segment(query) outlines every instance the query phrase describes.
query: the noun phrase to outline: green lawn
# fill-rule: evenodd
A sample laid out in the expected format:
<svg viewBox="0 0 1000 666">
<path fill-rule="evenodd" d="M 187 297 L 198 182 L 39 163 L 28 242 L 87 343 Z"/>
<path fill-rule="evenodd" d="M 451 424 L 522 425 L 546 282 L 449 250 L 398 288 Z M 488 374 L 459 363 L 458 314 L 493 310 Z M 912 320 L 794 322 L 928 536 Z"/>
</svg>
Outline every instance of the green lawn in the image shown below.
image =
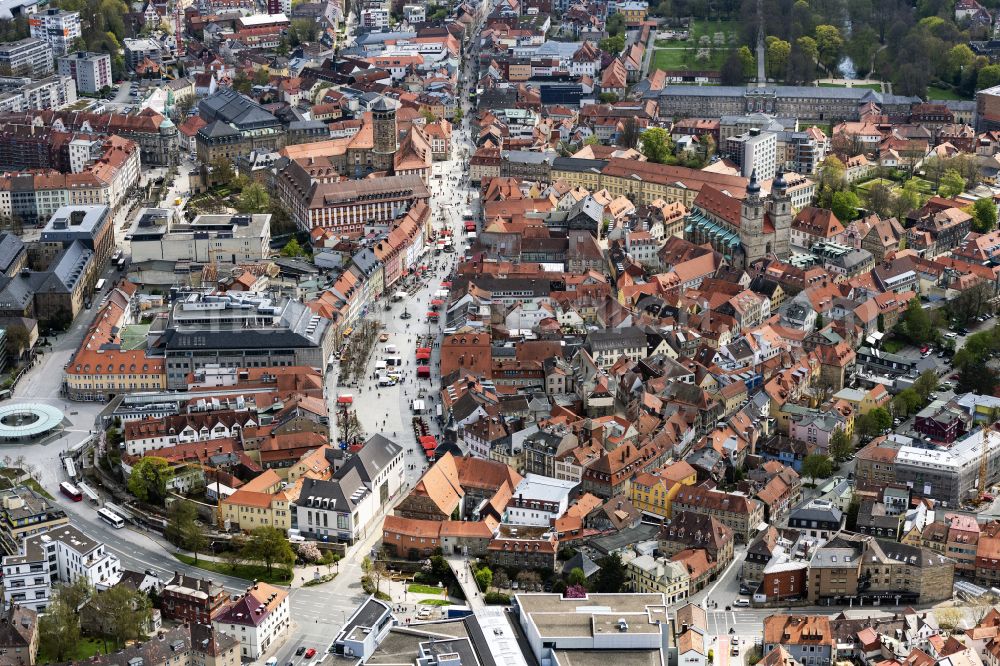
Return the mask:
<svg viewBox="0 0 1000 666">
<path fill-rule="evenodd" d="M 716 32 L 723 32 L 729 41 L 731 35 L 736 33 L 739 29 L 739 22 L 734 20 L 732 21 L 721 21 L 697 20 L 693 22 L 691 30 L 691 39 L 696 43 L 701 36 L 706 35 L 713 37 Z"/>
<path fill-rule="evenodd" d="M 969 98 L 961 96 L 951 90 L 932 86 L 928 86 L 927 91 L 927 96 L 929 100 L 968 100 Z"/>
<path fill-rule="evenodd" d="M 23 484 L 31 488 L 44 497 L 50 500 L 54 499 L 52 495 L 43 488 L 38 482 L 33 479 L 29 478 L 24 481 Z"/>
<path fill-rule="evenodd" d="M 75 650 L 68 654 L 64 655 L 63 661 L 82 661 L 104 652 L 104 646 L 102 641 L 94 639 L 81 637 L 75 645 Z M 54 663 L 58 661 L 56 654 L 47 652 L 47 644 L 43 641 L 39 641 L 39 645 L 36 660 L 37 664 Z"/>
<path fill-rule="evenodd" d="M 656 49 L 652 56 L 650 70 L 655 71 L 656 69 L 671 70 L 720 70 L 732 49 L 710 49 L 708 60 L 700 60 L 696 58 L 697 49 L 688 49 L 674 48 L 672 49 Z"/>
<path fill-rule="evenodd" d="M 435 586 L 414 583 L 407 586 L 407 591 L 418 594 L 426 594 L 439 596 L 444 592 L 446 588 L 438 588 Z"/>
<path fill-rule="evenodd" d="M 446 606 L 451 604 L 451 601 L 447 599 L 425 599 L 418 602 L 418 605 L 433 606 Z"/>
<path fill-rule="evenodd" d="M 858 189 L 864 191 L 870 191 L 875 185 L 880 184 L 890 188 L 894 188 L 898 185 L 896 182 L 882 178 L 875 178 L 856 185 Z"/>
<path fill-rule="evenodd" d="M 202 559 L 196 563 L 193 556 L 175 553 L 174 557 L 182 562 L 205 570 L 248 580 L 257 580 L 273 584 L 288 584 L 292 578 L 289 570 L 278 567 L 274 567 L 271 574 L 267 573 L 266 567 L 258 565 L 239 565 L 234 569 L 226 563 Z"/>
</svg>

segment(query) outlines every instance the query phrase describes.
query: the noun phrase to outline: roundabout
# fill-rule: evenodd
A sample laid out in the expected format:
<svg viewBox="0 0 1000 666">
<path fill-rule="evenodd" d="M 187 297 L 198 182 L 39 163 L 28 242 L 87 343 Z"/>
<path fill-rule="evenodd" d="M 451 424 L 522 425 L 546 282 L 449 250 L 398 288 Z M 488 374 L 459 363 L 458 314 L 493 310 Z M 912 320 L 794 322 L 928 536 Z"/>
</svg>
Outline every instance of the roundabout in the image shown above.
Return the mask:
<svg viewBox="0 0 1000 666">
<path fill-rule="evenodd" d="M 60 428 L 63 420 L 63 412 L 53 406 L 39 403 L 8 404 L 0 408 L 0 442 L 21 442 L 35 440 L 45 436 Z"/>
</svg>

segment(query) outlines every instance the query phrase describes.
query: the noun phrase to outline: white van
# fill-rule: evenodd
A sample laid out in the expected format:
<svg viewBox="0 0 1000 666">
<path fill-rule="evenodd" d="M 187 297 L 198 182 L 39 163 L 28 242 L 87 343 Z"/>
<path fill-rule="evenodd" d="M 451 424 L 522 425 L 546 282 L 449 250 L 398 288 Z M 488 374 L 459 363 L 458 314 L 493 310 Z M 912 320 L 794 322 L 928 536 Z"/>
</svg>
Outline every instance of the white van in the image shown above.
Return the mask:
<svg viewBox="0 0 1000 666">
<path fill-rule="evenodd" d="M 377 381 L 378 386 L 383 387 L 390 387 L 395 385 L 396 381 L 389 377 L 383 375 L 379 375 Z"/>
<path fill-rule="evenodd" d="M 384 363 L 389 367 L 397 367 L 403 365 L 402 358 L 398 356 L 392 356 L 394 357 L 389 357 L 385 359 Z"/>
<path fill-rule="evenodd" d="M 375 364 L 375 369 L 378 370 L 384 370 L 387 366 L 387 364 L 385 360 L 377 360 Z"/>
<path fill-rule="evenodd" d="M 397 347 L 393 344 L 386 344 L 384 348 L 385 353 L 389 355 L 395 355 L 397 352 Z"/>
<path fill-rule="evenodd" d="M 266 666 L 276 666 L 277 662 L 277 657 L 271 657 L 265 662 Z"/>
</svg>

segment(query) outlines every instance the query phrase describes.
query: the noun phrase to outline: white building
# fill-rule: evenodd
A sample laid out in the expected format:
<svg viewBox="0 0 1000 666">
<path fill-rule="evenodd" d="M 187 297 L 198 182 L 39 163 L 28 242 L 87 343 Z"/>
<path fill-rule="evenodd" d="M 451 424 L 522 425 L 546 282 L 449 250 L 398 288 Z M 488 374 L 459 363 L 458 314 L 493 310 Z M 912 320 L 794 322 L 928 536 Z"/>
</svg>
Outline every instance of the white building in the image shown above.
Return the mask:
<svg viewBox="0 0 1000 666">
<path fill-rule="evenodd" d="M 73 526 L 63 525 L 43 533 L 26 538 L 19 554 L 3 557 L 4 589 L 4 599 L 6 603 L 16 603 L 37 611 L 44 611 L 51 599 L 53 582 L 72 583 L 83 577 L 98 590 L 106 589 L 118 583 L 122 574 L 122 567 L 118 557 L 106 549 L 104 544 L 89 537 Z"/>
<path fill-rule="evenodd" d="M 413 24 L 422 23 L 426 21 L 426 9 L 423 5 L 409 4 L 403 6 L 403 11 L 406 21 L 412 25 Z"/>
<path fill-rule="evenodd" d="M 109 87 L 113 84 L 110 55 L 105 53 L 94 53 L 81 51 L 58 58 L 57 63 L 57 74 L 73 77 L 78 91 L 93 94 L 98 93 L 103 87 Z"/>
<path fill-rule="evenodd" d="M 249 263 L 266 259 L 270 254 L 270 214 L 212 215 L 200 215 L 190 222 L 181 219 L 170 210 L 160 209 L 142 209 L 132 230 L 132 263 L 152 261 L 188 261 L 201 263 L 230 264 Z"/>
<path fill-rule="evenodd" d="M 32 37 L 28 37 L 17 41 L 0 44 L 0 75 L 7 76 L 24 76 L 32 78 L 40 78 L 53 74 L 53 55 L 51 46 L 47 41 Z"/>
<path fill-rule="evenodd" d="M 339 633 L 331 648 L 335 654 L 359 660 L 364 663 L 373 656 L 378 647 L 395 624 L 391 606 L 370 596 L 356 609 Z"/>
<path fill-rule="evenodd" d="M 253 585 L 226 610 L 213 621 L 213 627 L 217 630 L 232 636 L 240 641 L 240 654 L 244 661 L 256 660 L 273 644 L 284 636 L 288 631 L 290 624 L 289 604 L 287 591 L 261 582 Z"/>
<path fill-rule="evenodd" d="M 754 171 L 758 180 L 766 180 L 771 179 L 775 176 L 777 165 L 777 141 L 776 134 L 769 132 L 763 132 L 754 129 L 740 136 L 730 137 L 727 141 L 727 151 L 732 160 L 739 166 L 744 177 L 749 177 Z"/>
<path fill-rule="evenodd" d="M 383 8 L 369 8 L 361 11 L 361 26 L 368 30 L 377 30 L 389 27 L 389 13 L 387 9 Z"/>
<path fill-rule="evenodd" d="M 404 465 L 403 447 L 376 433 L 337 471 L 331 481 L 305 478 L 295 508 L 298 529 L 302 535 L 316 540 L 352 543 L 364 538 L 390 500 L 398 494 L 403 483 Z"/>
<path fill-rule="evenodd" d="M 585 598 L 564 598 L 559 594 L 519 594 L 515 596 L 516 615 L 532 653 L 539 663 L 570 663 L 574 661 L 574 651 L 589 661 L 596 661 L 598 651 L 606 653 L 608 663 L 614 663 L 627 649 L 630 659 L 648 659 L 648 663 L 668 663 L 668 657 L 664 650 L 670 625 L 666 600 L 662 594 L 590 594 Z"/>
<path fill-rule="evenodd" d="M 52 109 L 57 110 L 65 106 L 72 104 L 77 101 L 76 84 L 71 77 L 59 75 L 53 75 L 24 85 L 19 92 L 21 97 L 24 110 L 41 110 Z"/>
<path fill-rule="evenodd" d="M 42 13 L 35 13 L 29 16 L 28 22 L 31 36 L 46 41 L 51 45 L 53 53 L 57 56 L 65 55 L 75 40 L 82 36 L 81 24 L 79 12 L 51 8 Z"/>
<path fill-rule="evenodd" d="M 569 495 L 579 483 L 573 481 L 556 479 L 528 472 L 518 485 L 504 512 L 503 522 L 516 525 L 539 526 L 550 526 L 555 519 L 564 514 L 569 505 Z"/>
</svg>

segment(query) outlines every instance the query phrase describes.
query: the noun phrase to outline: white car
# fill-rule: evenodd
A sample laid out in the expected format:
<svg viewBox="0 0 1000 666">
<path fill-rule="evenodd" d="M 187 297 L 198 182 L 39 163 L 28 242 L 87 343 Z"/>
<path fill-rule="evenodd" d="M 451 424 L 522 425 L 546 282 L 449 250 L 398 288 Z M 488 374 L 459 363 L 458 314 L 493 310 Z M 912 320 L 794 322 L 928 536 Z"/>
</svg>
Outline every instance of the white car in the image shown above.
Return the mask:
<svg viewBox="0 0 1000 666">
<path fill-rule="evenodd" d="M 431 615 L 431 610 L 426 607 L 421 607 L 417 614 L 417 620 L 423 620 L 430 619 Z"/>
<path fill-rule="evenodd" d="M 745 598 L 737 598 L 733 603 L 733 607 L 750 607 L 750 601 Z"/>
</svg>

